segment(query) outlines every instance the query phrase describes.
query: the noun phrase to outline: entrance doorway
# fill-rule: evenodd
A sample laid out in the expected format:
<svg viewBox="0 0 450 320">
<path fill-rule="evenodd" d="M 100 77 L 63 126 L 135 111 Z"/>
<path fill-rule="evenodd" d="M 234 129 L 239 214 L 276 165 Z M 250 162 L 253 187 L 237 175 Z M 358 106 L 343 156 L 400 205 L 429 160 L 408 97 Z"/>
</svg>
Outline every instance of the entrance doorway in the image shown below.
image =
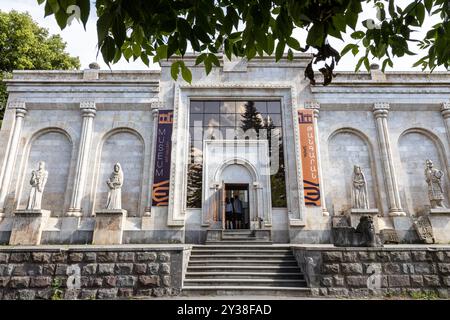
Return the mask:
<svg viewBox="0 0 450 320">
<path fill-rule="evenodd" d="M 241 202 L 242 206 L 242 213 L 240 214 L 234 212 L 232 217 L 233 217 L 232 221 L 233 229 L 250 229 L 250 210 L 249 203 L 250 205 L 249 192 L 249 184 L 225 184 L 225 198 L 228 198 L 233 203 L 236 195 Z M 229 224 L 225 223 L 225 228 L 229 230 Z"/>
</svg>

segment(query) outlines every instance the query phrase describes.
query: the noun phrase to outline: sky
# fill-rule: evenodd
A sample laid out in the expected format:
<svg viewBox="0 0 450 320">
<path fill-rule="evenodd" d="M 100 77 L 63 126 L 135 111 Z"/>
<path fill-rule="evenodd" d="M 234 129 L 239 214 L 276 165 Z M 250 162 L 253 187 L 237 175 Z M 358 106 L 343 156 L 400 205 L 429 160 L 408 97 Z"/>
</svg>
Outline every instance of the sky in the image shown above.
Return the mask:
<svg viewBox="0 0 450 320">
<path fill-rule="evenodd" d="M 27 11 L 39 25 L 48 29 L 51 34 L 60 34 L 67 44 L 66 51 L 72 55 L 80 58 L 82 69 L 88 68 L 89 63 L 96 61 L 102 69 L 108 69 L 102 58 L 101 54 L 97 54 L 97 46 L 96 19 L 95 10 L 92 10 L 88 23 L 85 30 L 81 24 L 75 20 L 72 24 L 61 31 L 53 16 L 44 18 L 44 5 L 38 5 L 36 0 L 0 0 L 0 11 L 6 11 L 15 10 L 21 12 Z M 388 68 L 385 70 L 405 71 L 422 70 L 418 67 L 412 68 L 413 63 L 425 54 L 414 48 L 413 52 L 418 52 L 417 56 L 407 56 L 400 58 L 394 59 L 394 68 Z M 111 70 L 138 70 L 159 69 L 158 64 L 151 65 L 150 68 L 146 66 L 139 60 L 135 62 L 122 59 L 116 64 L 111 66 Z M 357 60 L 350 52 L 341 59 L 335 70 L 338 71 L 353 71 Z M 362 21 L 369 18 L 376 20 L 376 11 L 372 7 L 365 5 L 363 16 L 358 21 Z M 336 49 L 341 50 L 347 43 L 338 39 L 330 38 L 330 44 Z M 427 17 L 422 30 L 427 30 L 434 24 L 439 21 L 438 17 L 432 19 Z M 300 43 L 305 43 L 306 35 L 306 31 L 302 30 L 296 30 L 293 35 L 300 40 Z M 418 31 L 416 36 L 419 40 L 423 36 L 426 31 Z M 354 42 L 349 35 L 343 35 L 344 41 Z M 403 0 L 398 2 L 406 6 L 410 1 Z M 435 70 L 446 70 L 442 67 Z M 377 61 L 372 61 L 376 63 L 382 64 Z"/>
</svg>

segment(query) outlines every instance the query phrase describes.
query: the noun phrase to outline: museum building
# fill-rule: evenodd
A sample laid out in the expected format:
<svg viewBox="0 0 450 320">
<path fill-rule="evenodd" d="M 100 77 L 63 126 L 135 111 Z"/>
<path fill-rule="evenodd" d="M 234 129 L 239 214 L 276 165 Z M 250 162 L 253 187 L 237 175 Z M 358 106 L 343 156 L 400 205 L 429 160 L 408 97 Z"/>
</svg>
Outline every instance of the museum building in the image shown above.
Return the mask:
<svg viewBox="0 0 450 320">
<path fill-rule="evenodd" d="M 450 72 L 382 72 L 375 66 L 368 72 L 338 72 L 331 85 L 323 86 L 321 76 L 317 74 L 317 84 L 313 85 L 303 75 L 311 55 L 297 54 L 292 61 L 284 59 L 276 63 L 273 57 L 229 61 L 225 58 L 206 76 L 202 66 L 195 66 L 195 55 L 185 55 L 184 60 L 193 73 L 192 83 L 172 79 L 170 71 L 172 60 L 161 62 L 161 71 L 120 71 L 100 70 L 94 66 L 83 71 L 14 71 L 12 79 L 6 80 L 9 98 L 0 136 L 0 244 L 78 244 L 213 243 L 238 230 L 257 242 L 308 244 L 333 243 L 332 229 L 345 219 L 355 229 L 362 216 L 372 216 L 376 234 L 398 237 L 400 243 L 414 243 L 422 241 L 416 230 L 418 221 L 425 218 L 436 243 L 450 243 Z"/>
</svg>

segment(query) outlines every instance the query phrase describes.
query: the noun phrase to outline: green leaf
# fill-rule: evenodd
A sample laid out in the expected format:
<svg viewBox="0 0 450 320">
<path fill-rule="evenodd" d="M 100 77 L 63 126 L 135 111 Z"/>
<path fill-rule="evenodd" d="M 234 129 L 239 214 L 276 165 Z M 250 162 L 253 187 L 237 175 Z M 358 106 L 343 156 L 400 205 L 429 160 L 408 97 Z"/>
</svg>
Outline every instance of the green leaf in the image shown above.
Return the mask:
<svg viewBox="0 0 450 320">
<path fill-rule="evenodd" d="M 288 46 L 295 50 L 300 51 L 301 51 L 301 47 L 300 44 L 297 39 L 293 38 L 294 37 L 289 37 L 287 41 Z"/>
<path fill-rule="evenodd" d="M 287 59 L 290 61 L 292 61 L 294 57 L 293 55 L 293 51 L 290 49 L 288 49 L 287 55 Z"/>
<path fill-rule="evenodd" d="M 351 38 L 358 40 L 358 39 L 362 39 L 364 37 L 365 33 L 362 31 L 356 31 L 351 34 Z"/>
<path fill-rule="evenodd" d="M 160 45 L 160 46 L 156 48 L 156 54 L 159 59 L 167 59 L 167 45 Z"/>
<path fill-rule="evenodd" d="M 141 59 L 146 66 L 149 66 L 149 59 L 147 54 L 145 53 L 147 52 L 142 52 L 140 58 L 141 56 Z"/>
<path fill-rule="evenodd" d="M 190 70 L 186 67 L 184 63 L 183 62 L 181 70 L 183 79 L 190 84 L 191 84 L 192 80 L 192 74 Z"/>
<path fill-rule="evenodd" d="M 198 65 L 203 62 L 206 56 L 206 53 L 203 53 L 201 54 L 196 58 L 195 65 Z"/>
<path fill-rule="evenodd" d="M 355 68 L 355 72 L 359 71 L 360 67 L 363 62 L 365 58 L 364 56 L 362 57 L 361 57 L 357 63 Z"/>
<path fill-rule="evenodd" d="M 324 26 L 322 23 L 316 22 L 309 31 L 308 33 L 307 40 L 306 39 L 307 44 L 318 47 L 322 46 L 325 37 L 324 30 Z"/>
<path fill-rule="evenodd" d="M 415 13 L 418 20 L 421 26 L 423 24 L 425 17 L 425 7 L 420 1 L 415 8 Z"/>
<path fill-rule="evenodd" d="M 109 14 L 102 14 L 97 21 L 97 29 L 98 43 L 101 44 L 107 35 L 112 22 L 112 16 Z"/>
<path fill-rule="evenodd" d="M 215 65 L 218 67 L 220 67 L 220 62 L 216 55 L 214 54 L 209 54 L 208 56 L 210 61 Z"/>
<path fill-rule="evenodd" d="M 171 74 L 172 78 L 176 81 L 178 77 L 179 69 L 180 66 L 179 61 L 176 61 L 172 63 L 171 68 Z"/>
<path fill-rule="evenodd" d="M 358 46 L 355 44 L 349 43 L 351 44 L 347 44 L 341 52 L 341 56 L 343 56 L 351 50 L 355 49 L 354 48 L 358 49 Z"/>
<path fill-rule="evenodd" d="M 278 61 L 282 58 L 284 51 L 285 46 L 285 42 L 283 40 L 279 40 L 279 41 L 276 47 L 275 54 L 275 60 Z"/>
<path fill-rule="evenodd" d="M 425 7 L 428 13 L 429 14 L 430 14 L 433 7 L 433 1 L 435 0 L 425 0 Z"/>
</svg>

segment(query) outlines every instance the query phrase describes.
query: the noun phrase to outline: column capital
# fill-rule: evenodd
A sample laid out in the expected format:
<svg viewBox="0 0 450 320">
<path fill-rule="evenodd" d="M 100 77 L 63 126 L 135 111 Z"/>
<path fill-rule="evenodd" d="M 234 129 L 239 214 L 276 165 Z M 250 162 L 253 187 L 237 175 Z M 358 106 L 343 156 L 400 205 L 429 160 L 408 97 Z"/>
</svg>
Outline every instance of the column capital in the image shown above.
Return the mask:
<svg viewBox="0 0 450 320">
<path fill-rule="evenodd" d="M 307 109 L 313 110 L 314 117 L 317 118 L 318 118 L 320 110 L 320 103 L 316 101 L 308 101 L 304 103 L 304 108 Z"/>
<path fill-rule="evenodd" d="M 160 109 L 164 108 L 164 103 L 161 101 L 153 101 L 155 102 L 151 102 L 151 109 L 153 116 L 153 117 L 157 117 L 158 114 Z"/>
<path fill-rule="evenodd" d="M 16 113 L 16 118 L 18 117 L 22 117 L 22 118 L 26 115 L 27 111 L 26 105 L 25 101 L 19 100 L 12 100 L 14 101 L 9 101 L 8 104 L 7 108 L 10 109 L 15 109 Z"/>
<path fill-rule="evenodd" d="M 443 102 L 441 105 L 441 112 L 442 116 L 446 119 L 450 118 L 450 101 L 446 102 Z"/>
<path fill-rule="evenodd" d="M 82 114 L 82 117 L 95 117 L 96 113 L 96 103 L 93 101 L 81 101 L 80 104 L 80 110 Z"/>
<path fill-rule="evenodd" d="M 389 103 L 385 102 L 378 102 L 374 104 L 373 109 L 373 113 L 376 118 L 382 117 L 380 118 L 386 118 L 389 112 L 390 107 Z"/>
</svg>

